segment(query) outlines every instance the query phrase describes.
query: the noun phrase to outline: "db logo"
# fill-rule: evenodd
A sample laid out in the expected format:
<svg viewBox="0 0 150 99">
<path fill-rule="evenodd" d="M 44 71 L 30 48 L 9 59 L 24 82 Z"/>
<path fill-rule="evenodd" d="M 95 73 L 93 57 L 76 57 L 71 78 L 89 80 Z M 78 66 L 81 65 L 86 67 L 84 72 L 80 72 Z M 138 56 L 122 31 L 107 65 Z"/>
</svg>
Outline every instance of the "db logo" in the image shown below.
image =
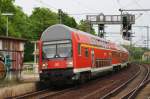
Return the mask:
<svg viewBox="0 0 150 99">
<path fill-rule="evenodd" d="M 59 63 L 55 63 L 55 66 L 59 66 Z"/>
</svg>

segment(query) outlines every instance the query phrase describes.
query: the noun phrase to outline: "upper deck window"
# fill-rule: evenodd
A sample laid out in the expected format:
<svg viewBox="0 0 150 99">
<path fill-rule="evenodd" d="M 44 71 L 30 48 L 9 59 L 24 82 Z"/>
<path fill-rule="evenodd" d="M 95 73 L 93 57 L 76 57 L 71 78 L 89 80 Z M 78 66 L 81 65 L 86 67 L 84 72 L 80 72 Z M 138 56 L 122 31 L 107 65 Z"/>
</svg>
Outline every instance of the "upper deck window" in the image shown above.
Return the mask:
<svg viewBox="0 0 150 99">
<path fill-rule="evenodd" d="M 88 57 L 89 55 L 88 48 L 85 48 L 85 56 Z"/>
<path fill-rule="evenodd" d="M 81 55 L 81 44 L 78 44 L 78 55 Z"/>
</svg>

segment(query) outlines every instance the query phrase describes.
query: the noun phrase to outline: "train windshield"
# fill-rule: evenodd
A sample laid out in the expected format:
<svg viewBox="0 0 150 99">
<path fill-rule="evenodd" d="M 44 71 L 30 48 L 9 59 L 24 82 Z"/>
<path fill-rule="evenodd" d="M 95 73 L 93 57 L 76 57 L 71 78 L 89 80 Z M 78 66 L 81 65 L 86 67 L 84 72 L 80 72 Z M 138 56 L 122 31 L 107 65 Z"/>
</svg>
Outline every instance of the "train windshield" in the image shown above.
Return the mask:
<svg viewBox="0 0 150 99">
<path fill-rule="evenodd" d="M 43 57 L 44 59 L 55 58 L 67 58 L 72 57 L 72 49 L 71 42 L 61 42 L 63 41 L 59 42 L 58 41 L 56 42 L 47 42 L 43 44 Z"/>
</svg>

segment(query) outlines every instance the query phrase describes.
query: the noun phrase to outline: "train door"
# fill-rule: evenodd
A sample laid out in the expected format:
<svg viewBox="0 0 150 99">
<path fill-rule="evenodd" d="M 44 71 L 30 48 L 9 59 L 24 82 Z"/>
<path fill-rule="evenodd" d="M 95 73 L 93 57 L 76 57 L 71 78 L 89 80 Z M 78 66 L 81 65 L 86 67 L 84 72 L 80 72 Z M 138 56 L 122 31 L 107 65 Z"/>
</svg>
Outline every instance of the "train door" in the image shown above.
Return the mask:
<svg viewBox="0 0 150 99">
<path fill-rule="evenodd" d="M 95 60 L 94 49 L 91 50 L 91 55 L 92 67 L 96 67 L 94 66 L 95 64 Z"/>
</svg>

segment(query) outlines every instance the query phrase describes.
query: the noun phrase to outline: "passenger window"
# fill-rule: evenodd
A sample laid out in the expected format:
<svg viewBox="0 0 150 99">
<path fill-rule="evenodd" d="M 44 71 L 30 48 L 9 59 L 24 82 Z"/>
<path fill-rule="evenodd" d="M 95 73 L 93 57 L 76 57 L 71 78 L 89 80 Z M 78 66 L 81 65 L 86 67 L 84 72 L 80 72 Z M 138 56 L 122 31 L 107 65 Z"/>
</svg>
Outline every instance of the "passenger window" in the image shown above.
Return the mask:
<svg viewBox="0 0 150 99">
<path fill-rule="evenodd" d="M 85 48 L 85 56 L 88 57 L 89 56 L 88 49 L 89 48 Z"/>
<path fill-rule="evenodd" d="M 79 43 L 78 46 L 78 55 L 81 55 L 81 47 Z"/>
</svg>

